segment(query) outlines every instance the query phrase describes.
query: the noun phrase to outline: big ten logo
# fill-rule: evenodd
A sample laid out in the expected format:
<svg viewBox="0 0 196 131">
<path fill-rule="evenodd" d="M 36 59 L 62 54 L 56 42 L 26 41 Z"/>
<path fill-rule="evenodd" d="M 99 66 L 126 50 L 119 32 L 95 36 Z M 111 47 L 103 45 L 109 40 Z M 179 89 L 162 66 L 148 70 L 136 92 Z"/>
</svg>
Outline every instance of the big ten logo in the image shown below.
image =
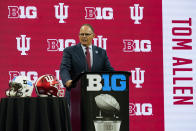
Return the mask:
<svg viewBox="0 0 196 131">
<path fill-rule="evenodd" d="M 102 48 L 106 50 L 107 46 L 106 40 L 107 42 L 107 38 L 103 38 L 103 36 L 101 35 L 97 35 L 97 38 L 93 38 L 93 44 L 98 47 Z"/>
<path fill-rule="evenodd" d="M 76 41 L 73 39 L 47 39 L 48 46 L 47 51 L 63 51 L 64 48 L 69 47 L 75 45 L 76 45 Z"/>
<path fill-rule="evenodd" d="M 27 71 L 19 71 L 21 72 L 17 71 L 9 71 L 9 75 L 10 79 L 9 81 L 13 80 L 14 77 L 19 76 L 28 76 L 26 77 L 34 83 L 38 78 L 38 73 L 35 71 L 31 71 L 25 72 Z"/>
<path fill-rule="evenodd" d="M 130 8 L 130 15 L 131 19 L 135 21 L 134 24 L 141 24 L 141 22 L 140 22 L 143 18 L 143 11 L 144 7 L 139 6 L 139 4 L 134 4 L 134 8 L 133 6 L 128 7 Z"/>
<path fill-rule="evenodd" d="M 28 79 L 32 80 L 33 84 L 38 78 L 38 73 L 35 71 L 26 71 L 28 72 L 22 71 L 9 71 L 9 81 L 13 80 L 14 77 L 22 75 L 23 76 L 27 76 Z M 62 82 L 62 80 L 60 78 L 60 74 L 59 70 L 55 70 L 56 78 L 59 80 L 62 85 L 63 85 Z"/>
<path fill-rule="evenodd" d="M 63 20 L 66 19 L 68 18 L 68 8 L 69 6 L 63 4 L 65 3 L 59 3 L 59 5 L 54 5 L 55 11 L 55 16 L 58 20 L 59 18 L 59 23 L 67 23 Z"/>
<path fill-rule="evenodd" d="M 148 116 L 152 115 L 152 104 L 150 103 L 134 103 L 136 104 L 132 103 L 129 103 L 129 115 L 132 116 Z"/>
<path fill-rule="evenodd" d="M 144 76 L 145 70 L 141 70 L 140 68 L 135 68 L 135 70 L 131 70 L 132 78 L 132 83 L 137 85 L 134 87 L 137 88 L 142 88 L 141 84 L 145 83 L 144 82 Z"/>
<path fill-rule="evenodd" d="M 87 74 L 86 79 L 87 77 L 88 82 L 87 91 L 125 91 L 126 89 L 126 80 L 127 80 L 125 75 L 123 74 L 111 74 L 113 75 L 105 74 L 101 74 L 103 75 L 97 74 Z"/>
<path fill-rule="evenodd" d="M 16 37 L 17 43 L 17 50 L 20 51 L 21 51 L 21 55 L 27 55 L 26 51 L 29 51 L 30 49 L 30 40 L 31 38 L 30 37 L 26 37 L 26 35 L 21 35 L 21 37 Z"/>
<path fill-rule="evenodd" d="M 124 39 L 123 42 L 124 46 L 123 51 L 126 52 L 149 52 L 153 51 L 151 49 L 151 41 L 149 40 L 136 40 Z"/>
<path fill-rule="evenodd" d="M 8 18 L 20 18 L 24 19 L 25 18 L 29 19 L 33 19 L 37 18 L 37 8 L 34 6 L 25 6 L 27 7 L 23 6 L 8 6 L 8 11 L 9 9 L 8 14 Z"/>
<path fill-rule="evenodd" d="M 47 39 L 48 46 L 47 51 L 62 51 L 65 49 L 63 48 L 69 47 L 75 45 L 76 45 L 76 40 L 72 39 Z M 101 35 L 99 35 L 95 38 L 93 38 L 93 45 L 97 46 L 106 50 L 107 46 L 107 38 L 103 38 L 103 36 Z"/>
<path fill-rule="evenodd" d="M 103 7 L 105 8 L 97 7 L 85 7 L 86 14 L 85 19 L 90 19 L 103 20 L 101 19 L 108 20 L 112 20 L 113 18 L 113 9 L 110 7 Z"/>
</svg>

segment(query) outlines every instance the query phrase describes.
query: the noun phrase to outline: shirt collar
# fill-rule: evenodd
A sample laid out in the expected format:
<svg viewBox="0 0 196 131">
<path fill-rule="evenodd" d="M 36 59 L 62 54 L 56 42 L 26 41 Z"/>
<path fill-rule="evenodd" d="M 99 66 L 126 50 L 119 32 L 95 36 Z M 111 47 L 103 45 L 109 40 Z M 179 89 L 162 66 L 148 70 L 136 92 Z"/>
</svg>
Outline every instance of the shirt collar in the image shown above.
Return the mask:
<svg viewBox="0 0 196 131">
<path fill-rule="evenodd" d="M 83 49 L 84 50 L 85 49 L 86 51 L 86 46 L 85 46 L 81 44 L 81 46 Z M 88 46 L 90 48 L 88 49 L 92 49 L 92 44 Z"/>
</svg>

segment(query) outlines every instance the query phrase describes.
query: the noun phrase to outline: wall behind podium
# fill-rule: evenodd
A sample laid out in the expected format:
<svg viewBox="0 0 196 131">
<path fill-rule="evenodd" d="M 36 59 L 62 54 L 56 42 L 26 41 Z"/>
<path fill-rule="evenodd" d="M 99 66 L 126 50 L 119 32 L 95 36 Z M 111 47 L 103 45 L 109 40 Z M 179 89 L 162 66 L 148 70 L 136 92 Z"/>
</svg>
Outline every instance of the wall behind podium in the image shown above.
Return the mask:
<svg viewBox="0 0 196 131">
<path fill-rule="evenodd" d="M 93 41 L 93 44 L 106 50 L 112 65 L 116 70 L 127 71 L 132 73 L 129 84 L 129 107 L 130 131 L 158 131 L 176 131 L 182 131 L 187 130 L 192 131 L 196 129 L 195 120 L 196 122 L 195 84 L 196 68 L 195 59 L 196 46 L 195 37 L 195 21 L 196 4 L 194 0 L 134 0 L 125 0 L 121 1 L 117 0 L 58 0 L 30 0 L 26 1 L 16 0 L 0 0 L 0 61 L 1 61 L 0 68 L 0 81 L 1 85 L 0 90 L 0 97 L 5 97 L 5 91 L 8 87 L 8 82 L 18 75 L 25 75 L 35 82 L 39 76 L 46 74 L 54 74 L 59 80 L 59 68 L 62 57 L 62 52 L 64 48 L 77 44 L 79 42 L 78 35 L 80 26 L 85 23 L 90 23 L 95 29 L 96 36 Z"/>
</svg>

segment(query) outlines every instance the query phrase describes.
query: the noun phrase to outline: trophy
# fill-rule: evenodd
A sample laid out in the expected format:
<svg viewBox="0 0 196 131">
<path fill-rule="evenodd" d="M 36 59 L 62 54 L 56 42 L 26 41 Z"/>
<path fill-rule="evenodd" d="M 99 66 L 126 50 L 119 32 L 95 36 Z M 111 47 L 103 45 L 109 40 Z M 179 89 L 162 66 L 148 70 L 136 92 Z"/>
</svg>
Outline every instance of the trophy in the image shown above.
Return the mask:
<svg viewBox="0 0 196 131">
<path fill-rule="evenodd" d="M 97 96 L 96 95 L 95 100 L 96 104 L 99 109 L 98 116 L 97 115 L 94 121 L 95 131 L 120 131 L 121 120 L 120 120 L 118 115 L 120 111 L 120 107 L 119 104 L 116 99 L 112 96 L 108 94 L 101 94 Z"/>
</svg>

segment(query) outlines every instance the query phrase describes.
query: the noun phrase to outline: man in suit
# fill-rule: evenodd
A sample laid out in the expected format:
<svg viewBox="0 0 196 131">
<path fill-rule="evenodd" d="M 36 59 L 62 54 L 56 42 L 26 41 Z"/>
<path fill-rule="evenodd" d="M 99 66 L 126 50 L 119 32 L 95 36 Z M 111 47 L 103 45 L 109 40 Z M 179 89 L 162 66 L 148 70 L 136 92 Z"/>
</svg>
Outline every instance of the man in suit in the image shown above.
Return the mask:
<svg viewBox="0 0 196 131">
<path fill-rule="evenodd" d="M 94 30 L 92 26 L 89 24 L 85 24 L 80 27 L 79 37 L 80 43 L 74 46 L 69 47 L 64 49 L 63 54 L 63 56 L 60 67 L 60 75 L 63 83 L 67 90 L 66 91 L 66 96 L 68 100 L 69 103 L 70 101 L 70 88 L 73 84 L 72 81 L 82 72 L 93 72 L 108 71 L 112 71 L 114 70 L 112 66 L 111 66 L 105 50 L 103 49 L 92 45 L 92 41 L 95 36 Z"/>
</svg>

